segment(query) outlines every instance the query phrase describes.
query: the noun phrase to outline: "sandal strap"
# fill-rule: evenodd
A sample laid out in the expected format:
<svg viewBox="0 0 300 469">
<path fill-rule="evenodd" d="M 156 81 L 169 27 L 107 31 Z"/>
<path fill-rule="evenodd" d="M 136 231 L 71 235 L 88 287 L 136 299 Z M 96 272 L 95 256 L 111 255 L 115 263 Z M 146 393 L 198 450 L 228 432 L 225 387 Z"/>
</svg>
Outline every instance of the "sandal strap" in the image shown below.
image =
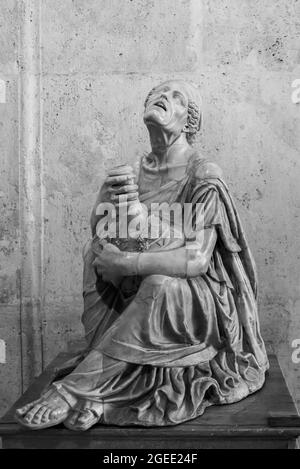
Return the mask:
<svg viewBox="0 0 300 469">
<path fill-rule="evenodd" d="M 65 390 L 61 383 L 53 383 L 47 392 L 43 395 L 42 396 L 43 398 L 47 398 L 51 396 L 54 393 L 58 393 L 72 409 L 74 408 L 78 401 L 72 394 Z"/>
<path fill-rule="evenodd" d="M 90 412 L 94 417 L 99 418 L 102 414 L 101 412 L 99 416 L 98 412 L 95 409 L 86 407 L 81 408 L 79 407 L 74 407 L 76 408 L 72 409 L 80 414 L 83 414 L 87 412 Z"/>
</svg>

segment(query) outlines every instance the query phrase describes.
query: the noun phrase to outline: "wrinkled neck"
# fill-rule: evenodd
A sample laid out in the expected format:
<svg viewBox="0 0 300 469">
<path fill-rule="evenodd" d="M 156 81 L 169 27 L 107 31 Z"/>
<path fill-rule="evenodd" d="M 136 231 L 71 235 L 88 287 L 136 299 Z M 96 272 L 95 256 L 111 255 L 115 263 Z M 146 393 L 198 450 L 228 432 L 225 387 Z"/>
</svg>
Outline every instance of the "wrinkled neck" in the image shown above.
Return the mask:
<svg viewBox="0 0 300 469">
<path fill-rule="evenodd" d="M 178 135 L 169 134 L 162 129 L 158 127 L 151 126 L 149 129 L 150 141 L 153 155 L 156 155 L 161 165 L 162 164 L 172 164 L 172 162 L 178 162 L 183 155 L 191 148 L 186 139 L 186 134 L 183 132 Z"/>
</svg>

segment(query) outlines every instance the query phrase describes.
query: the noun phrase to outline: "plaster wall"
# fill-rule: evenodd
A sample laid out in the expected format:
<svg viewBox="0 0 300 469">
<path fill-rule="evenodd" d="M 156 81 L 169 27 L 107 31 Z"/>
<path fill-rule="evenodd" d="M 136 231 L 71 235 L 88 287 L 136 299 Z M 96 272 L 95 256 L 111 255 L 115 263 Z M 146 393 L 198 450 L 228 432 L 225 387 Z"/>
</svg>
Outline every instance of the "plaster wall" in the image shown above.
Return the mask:
<svg viewBox="0 0 300 469">
<path fill-rule="evenodd" d="M 219 163 L 238 206 L 257 264 L 260 281 L 260 315 L 263 335 L 270 351 L 277 353 L 293 397 L 300 404 L 300 365 L 292 362 L 292 340 L 300 339 L 299 232 L 300 185 L 300 105 L 292 102 L 292 82 L 300 76 L 300 2 L 295 0 L 119 0 L 1 0 L 0 21 L 0 78 L 6 82 L 6 103 L 0 103 L 0 157 L 1 161 L 0 212 L 0 337 L 6 344 L 5 362 L 0 364 L 0 393 L 4 398 L 0 405 L 0 411 L 7 407 L 33 378 L 67 343 L 81 336 L 80 314 L 82 310 L 81 283 L 82 268 L 81 249 L 89 234 L 89 214 L 106 169 L 119 162 L 135 162 L 149 147 L 147 133 L 142 123 L 143 101 L 151 87 L 162 80 L 177 77 L 192 81 L 200 87 L 204 103 L 204 126 L 196 147 L 204 156 Z"/>
</svg>

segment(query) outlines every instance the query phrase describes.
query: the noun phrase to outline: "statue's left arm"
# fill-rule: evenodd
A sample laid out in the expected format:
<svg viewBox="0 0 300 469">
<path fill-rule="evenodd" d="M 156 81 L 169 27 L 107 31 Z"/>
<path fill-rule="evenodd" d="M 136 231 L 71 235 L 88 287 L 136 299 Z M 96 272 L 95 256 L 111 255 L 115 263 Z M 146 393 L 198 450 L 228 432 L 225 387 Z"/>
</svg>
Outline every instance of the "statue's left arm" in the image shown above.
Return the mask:
<svg viewBox="0 0 300 469">
<path fill-rule="evenodd" d="M 195 277 L 206 273 L 210 262 L 217 238 L 216 229 L 213 227 L 204 230 L 201 242 L 196 240 L 182 247 L 167 251 L 138 253 L 134 252 L 121 252 L 117 247 L 110 244 L 105 245 L 102 252 L 94 261 L 94 265 L 99 274 L 104 275 L 107 280 L 118 275 L 123 277 L 135 275 L 145 276 L 158 274 L 167 276 L 184 278 Z"/>
<path fill-rule="evenodd" d="M 143 276 L 158 274 L 174 277 L 182 277 L 184 278 L 195 277 L 206 273 L 208 268 L 215 245 L 217 237 L 216 230 L 212 227 L 204 230 L 201 242 L 196 240 L 182 247 L 172 250 L 156 252 L 132 253 L 127 253 L 120 260 L 120 269 L 125 276 L 136 274 Z"/>
</svg>

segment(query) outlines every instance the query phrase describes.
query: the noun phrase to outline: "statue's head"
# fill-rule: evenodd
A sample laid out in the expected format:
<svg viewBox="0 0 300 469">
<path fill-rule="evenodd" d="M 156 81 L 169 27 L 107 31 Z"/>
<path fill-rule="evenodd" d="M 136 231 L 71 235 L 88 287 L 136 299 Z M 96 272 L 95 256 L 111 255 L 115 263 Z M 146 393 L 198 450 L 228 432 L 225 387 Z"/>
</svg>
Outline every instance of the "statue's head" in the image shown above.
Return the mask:
<svg viewBox="0 0 300 469">
<path fill-rule="evenodd" d="M 161 126 L 167 132 L 174 133 L 175 136 L 185 131 L 188 143 L 192 144 L 198 131 L 200 130 L 202 117 L 202 102 L 201 97 L 196 87 L 181 80 L 169 80 L 153 88 L 148 95 L 145 101 L 144 121 L 147 126 Z"/>
</svg>

